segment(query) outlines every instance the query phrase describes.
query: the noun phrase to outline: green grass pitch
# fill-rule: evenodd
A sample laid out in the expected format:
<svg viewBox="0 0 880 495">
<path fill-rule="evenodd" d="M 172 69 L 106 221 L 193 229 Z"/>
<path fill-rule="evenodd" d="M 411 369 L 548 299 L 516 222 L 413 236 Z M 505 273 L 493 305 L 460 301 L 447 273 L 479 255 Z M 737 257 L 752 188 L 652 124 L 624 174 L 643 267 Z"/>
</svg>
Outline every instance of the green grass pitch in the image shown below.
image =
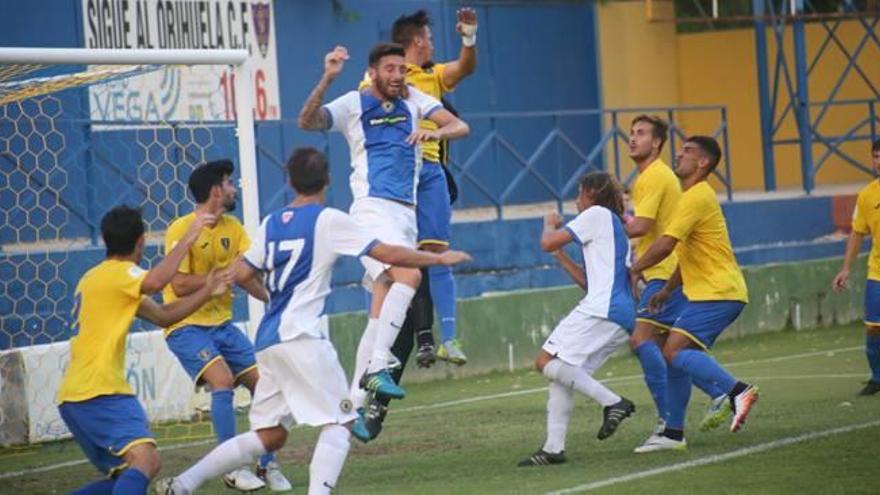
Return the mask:
<svg viewBox="0 0 880 495">
<path fill-rule="evenodd" d="M 545 431 L 546 381 L 534 371 L 498 372 L 471 378 L 409 385 L 407 398 L 394 404 L 381 437 L 368 445 L 354 443 L 338 487 L 340 494 L 490 494 L 567 492 L 632 493 L 799 493 L 877 493 L 877 458 L 880 453 L 880 396 L 865 398 L 854 397 L 868 373 L 863 351 L 864 333 L 858 325 L 808 331 L 784 332 L 719 343 L 714 354 L 737 376 L 760 385 L 762 396 L 743 432 L 731 435 L 724 427 L 704 434 L 695 429 L 709 399 L 694 389 L 689 413 L 688 451 L 635 455 L 631 450 L 647 437 L 657 420 L 636 359 L 628 354 L 614 358 L 596 374 L 616 391 L 636 401 L 638 411 L 611 439 L 601 442 L 594 437 L 602 418 L 599 406 L 582 398 L 577 403 L 567 439 L 567 465 L 517 469 L 516 463 L 542 445 Z M 60 442 L 41 446 L 0 450 L 0 493 L 65 493 L 98 476 L 89 463 L 68 464 L 84 458 L 73 442 Z M 317 433 L 316 429 L 295 429 L 279 456 L 286 474 L 294 481 L 296 494 L 307 492 L 308 463 Z M 161 439 L 164 476 L 179 472 L 211 448 L 210 441 L 183 443 L 178 439 Z M 200 493 L 232 493 L 216 480 L 204 486 Z"/>
</svg>

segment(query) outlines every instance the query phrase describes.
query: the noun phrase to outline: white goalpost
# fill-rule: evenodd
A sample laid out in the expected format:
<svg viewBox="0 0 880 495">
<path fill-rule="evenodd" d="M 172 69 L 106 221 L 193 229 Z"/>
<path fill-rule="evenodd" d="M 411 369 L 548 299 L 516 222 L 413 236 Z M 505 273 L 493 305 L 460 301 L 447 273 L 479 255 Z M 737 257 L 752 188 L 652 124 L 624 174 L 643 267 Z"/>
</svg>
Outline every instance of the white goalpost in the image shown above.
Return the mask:
<svg viewBox="0 0 880 495">
<path fill-rule="evenodd" d="M 237 158 L 245 229 L 253 236 L 261 222 L 254 123 L 255 82 L 248 50 L 123 50 L 64 48 L 0 48 L 0 211 L 0 270 L 0 446 L 64 438 L 66 431 L 55 410 L 54 397 L 67 357 L 68 299 L 79 275 L 103 256 L 95 226 L 108 207 L 125 201 L 143 207 L 150 249 L 145 262 L 161 256 L 161 233 L 172 219 L 193 209 L 185 185 L 190 169 L 200 162 L 222 157 Z M 164 345 L 160 330 L 132 333 L 127 350 L 127 375 L 152 420 L 184 423 L 200 417 L 198 399 L 192 399 L 192 384 Z M 192 119 L 179 120 L 159 107 L 179 104 L 181 76 L 209 69 L 213 72 L 190 91 L 187 110 Z M 137 77 L 151 76 L 163 90 L 149 99 L 131 88 Z M 95 107 L 103 105 L 116 109 L 132 118 L 95 120 Z M 259 301 L 247 297 L 248 322 L 257 323 L 264 309 Z M 179 436 L 193 438 L 193 427 L 185 426 Z"/>
</svg>

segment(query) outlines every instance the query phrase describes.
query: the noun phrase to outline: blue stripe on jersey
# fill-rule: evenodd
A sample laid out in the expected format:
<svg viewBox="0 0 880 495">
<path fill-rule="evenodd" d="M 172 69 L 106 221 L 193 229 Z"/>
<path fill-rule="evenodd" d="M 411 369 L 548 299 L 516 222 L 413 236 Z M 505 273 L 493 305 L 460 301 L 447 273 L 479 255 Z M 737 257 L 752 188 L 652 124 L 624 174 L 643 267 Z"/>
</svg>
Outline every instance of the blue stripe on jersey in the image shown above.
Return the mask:
<svg viewBox="0 0 880 495">
<path fill-rule="evenodd" d="M 628 267 L 629 245 L 629 240 L 626 234 L 621 220 L 619 216 L 610 211 L 614 233 L 614 248 L 615 252 L 614 267 L 614 276 L 608 318 L 616 323 L 629 332 L 634 329 L 636 313 Z"/>
<path fill-rule="evenodd" d="M 404 100 L 398 98 L 389 102 L 392 106 L 383 108 L 383 103 L 368 93 L 361 91 L 361 122 L 364 134 L 364 146 L 366 154 L 368 191 L 368 196 L 390 199 L 414 205 L 414 188 L 416 177 L 416 147 L 405 141 L 414 130 L 413 117 Z"/>
<path fill-rule="evenodd" d="M 574 231 L 573 229 L 572 229 L 567 225 L 563 227 L 571 236 L 573 240 L 577 242 L 578 245 L 582 248 L 584 243 L 583 243 L 579 237 Z"/>
<path fill-rule="evenodd" d="M 311 271 L 314 246 L 316 222 L 324 206 L 312 204 L 295 208 L 286 208 L 272 214 L 266 225 L 266 244 L 267 250 L 265 283 L 270 295 L 270 299 L 264 316 L 259 325 L 255 340 L 255 352 L 280 342 L 279 334 L 281 317 L 293 296 L 296 286 L 308 278 Z M 287 267 L 291 263 L 295 264 L 291 267 Z"/>
</svg>

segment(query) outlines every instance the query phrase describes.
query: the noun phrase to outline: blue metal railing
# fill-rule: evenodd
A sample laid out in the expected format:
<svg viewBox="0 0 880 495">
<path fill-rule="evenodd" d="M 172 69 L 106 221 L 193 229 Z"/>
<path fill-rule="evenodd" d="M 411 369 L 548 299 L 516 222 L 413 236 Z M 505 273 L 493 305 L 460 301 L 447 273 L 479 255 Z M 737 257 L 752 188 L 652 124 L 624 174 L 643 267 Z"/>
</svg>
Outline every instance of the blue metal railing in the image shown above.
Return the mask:
<svg viewBox="0 0 880 495">
<path fill-rule="evenodd" d="M 688 116 L 702 114 L 716 115 L 711 128 L 688 128 L 689 134 L 707 134 L 719 140 L 724 154 L 723 162 L 715 172 L 715 176 L 724 188 L 728 199 L 732 199 L 732 186 L 726 106 L 699 106 L 621 108 L 523 112 L 470 113 L 462 116 L 472 127 L 487 128 L 487 132 L 479 136 L 480 142 L 463 156 L 453 152 L 449 167 L 458 184 L 469 184 L 495 208 L 499 219 L 503 218 L 502 207 L 510 204 L 517 187 L 529 177 L 545 194 L 547 200 L 555 201 L 559 207 L 576 192 L 578 177 L 590 170 L 604 170 L 612 172 L 622 183 L 629 184 L 636 173 L 629 159 L 621 156 L 620 145 L 628 146 L 630 120 L 638 114 L 652 114 L 661 116 L 669 122 L 670 128 L 666 154 L 673 155 L 680 140 L 686 139 L 685 124 Z M 500 148 L 519 169 L 508 183 L 497 192 L 473 172 L 478 163 L 485 165 L 480 159 L 493 147 Z M 577 159 L 566 179 L 557 185 L 546 177 L 547 170 L 540 167 L 542 157 L 554 143 L 567 150 Z M 509 120 L 523 121 L 534 120 L 550 121 L 538 135 L 537 144 L 527 152 L 514 145 L 515 140 L 507 137 L 502 124 Z M 589 118 L 602 125 L 596 141 L 584 146 L 584 140 L 566 131 L 560 121 L 573 118 Z"/>
<path fill-rule="evenodd" d="M 752 0 L 753 11 L 762 14 L 755 18 L 756 59 L 757 63 L 764 166 L 765 190 L 776 189 L 775 145 L 798 145 L 802 183 L 805 192 L 810 193 L 815 187 L 816 174 L 831 157 L 839 157 L 841 161 L 858 169 L 871 173 L 861 162 L 840 149 L 844 143 L 877 138 L 876 128 L 877 118 L 876 106 L 880 101 L 880 90 L 864 68 L 872 64 L 867 48 L 880 48 L 880 15 L 850 0 L 841 1 L 835 16 L 821 17 L 815 25 L 823 29 L 815 33 L 823 38 L 817 49 L 808 51 L 806 25 L 811 13 L 819 12 L 810 0 L 799 0 L 791 4 L 788 0 Z M 852 119 L 853 124 L 846 131 L 832 130 L 839 135 L 829 137 L 820 128 L 831 110 L 843 107 L 864 106 L 866 118 Z M 837 99 L 846 84 L 855 81 L 862 88 L 859 95 L 868 98 L 855 100 Z M 858 25 L 862 30 L 857 37 L 845 36 L 839 31 L 845 18 L 853 19 L 847 26 Z M 823 86 L 809 87 L 818 74 L 833 77 L 833 84 L 827 92 Z M 790 115 L 794 120 L 796 138 L 781 137 L 784 125 L 790 123 Z M 821 62 L 831 58 L 832 52 L 846 61 L 841 67 L 836 60 L 820 66 Z M 822 155 L 814 162 L 814 149 L 816 145 L 824 147 Z M 770 28 L 775 47 L 770 51 L 766 31 Z M 787 50 L 787 32 L 791 33 L 792 51 Z M 768 60 L 772 52 L 775 67 L 770 71 Z M 789 8 L 795 8 L 795 15 L 790 15 Z M 864 133 L 867 126 L 871 132 Z"/>
</svg>

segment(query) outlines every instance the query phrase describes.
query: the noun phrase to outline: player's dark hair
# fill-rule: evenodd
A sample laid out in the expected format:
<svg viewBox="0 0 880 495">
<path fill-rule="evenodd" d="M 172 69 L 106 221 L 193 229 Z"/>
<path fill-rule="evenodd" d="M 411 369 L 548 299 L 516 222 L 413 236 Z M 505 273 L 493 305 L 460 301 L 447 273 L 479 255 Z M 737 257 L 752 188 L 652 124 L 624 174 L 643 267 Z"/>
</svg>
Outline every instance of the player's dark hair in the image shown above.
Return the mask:
<svg viewBox="0 0 880 495">
<path fill-rule="evenodd" d="M 198 165 L 191 174 L 188 181 L 188 186 L 197 204 L 205 203 L 210 197 L 211 190 L 216 186 L 221 185 L 227 177 L 231 176 L 234 170 L 234 165 L 231 160 L 225 159 L 211 161 Z"/>
<path fill-rule="evenodd" d="M 696 144 L 709 159 L 710 161 L 710 165 L 707 176 L 713 172 L 719 163 L 722 156 L 722 152 L 717 140 L 708 136 L 697 135 L 688 137 L 684 142 Z"/>
<path fill-rule="evenodd" d="M 580 189 L 588 194 L 592 200 L 594 204 L 607 208 L 619 216 L 623 215 L 625 211 L 625 206 L 622 194 L 622 190 L 616 179 L 606 172 L 597 172 L 589 172 L 580 179 Z"/>
<path fill-rule="evenodd" d="M 100 226 L 102 235 L 106 248 L 106 256 L 125 256 L 133 253 L 138 239 L 145 233 L 145 227 L 140 210 L 123 205 L 112 208 L 102 217 Z"/>
<path fill-rule="evenodd" d="M 378 66 L 380 60 L 385 56 L 394 55 L 404 57 L 405 53 L 403 47 L 396 43 L 380 43 L 371 50 L 369 54 L 369 66 L 375 68 Z"/>
<path fill-rule="evenodd" d="M 406 48 L 412 43 L 414 38 L 422 33 L 423 29 L 431 24 L 430 18 L 427 12 L 423 9 L 417 11 L 413 14 L 400 16 L 394 23 L 392 27 L 391 38 L 393 42 L 401 45 Z"/>
<path fill-rule="evenodd" d="M 875 152 L 880 151 L 880 139 L 878 139 L 872 143 L 872 153 Z"/>
<path fill-rule="evenodd" d="M 646 114 L 642 114 L 634 118 L 631 124 L 631 127 L 640 122 L 644 122 L 650 124 L 652 127 L 652 137 L 660 140 L 660 145 L 657 152 L 662 151 L 662 150 L 667 138 L 669 130 L 669 126 L 665 120 L 657 116 L 651 116 Z"/>
<path fill-rule="evenodd" d="M 330 180 L 327 160 L 324 154 L 312 147 L 304 147 L 295 149 L 287 161 L 286 166 L 290 185 L 298 194 L 311 195 L 319 193 L 328 185 Z"/>
</svg>

